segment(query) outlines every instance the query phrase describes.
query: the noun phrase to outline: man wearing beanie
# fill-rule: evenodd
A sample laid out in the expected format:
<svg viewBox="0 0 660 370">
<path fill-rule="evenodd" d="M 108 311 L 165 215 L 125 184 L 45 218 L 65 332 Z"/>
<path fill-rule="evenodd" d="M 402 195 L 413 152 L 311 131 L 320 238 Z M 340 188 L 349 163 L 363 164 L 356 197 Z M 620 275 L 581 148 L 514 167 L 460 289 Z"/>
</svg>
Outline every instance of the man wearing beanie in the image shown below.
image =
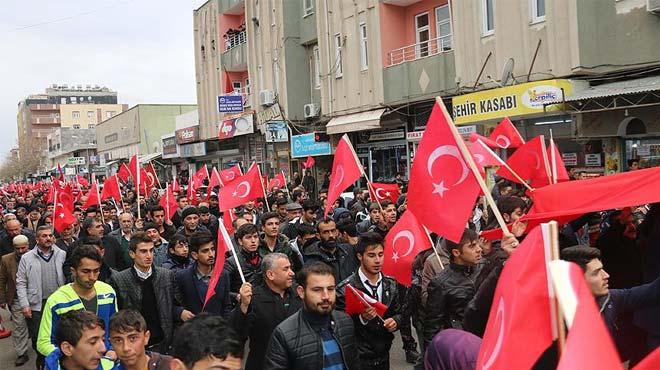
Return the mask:
<svg viewBox="0 0 660 370">
<path fill-rule="evenodd" d="M 191 236 L 198 231 L 208 231 L 208 229 L 200 224 L 199 209 L 194 206 L 188 206 L 183 209 L 181 216 L 182 226 L 177 230 L 177 234 L 183 235 L 189 242 Z"/>
</svg>

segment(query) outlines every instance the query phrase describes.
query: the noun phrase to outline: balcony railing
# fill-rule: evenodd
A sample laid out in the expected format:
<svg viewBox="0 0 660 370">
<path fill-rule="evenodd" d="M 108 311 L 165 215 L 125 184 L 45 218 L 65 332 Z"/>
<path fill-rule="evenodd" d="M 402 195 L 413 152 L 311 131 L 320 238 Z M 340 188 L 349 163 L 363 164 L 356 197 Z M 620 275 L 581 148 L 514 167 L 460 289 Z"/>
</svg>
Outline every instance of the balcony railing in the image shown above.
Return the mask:
<svg viewBox="0 0 660 370">
<path fill-rule="evenodd" d="M 241 95 L 243 99 L 243 103 L 244 107 L 249 107 L 251 106 L 250 99 L 250 95 L 245 87 L 241 88 L 234 88 L 234 90 L 231 95 Z"/>
<path fill-rule="evenodd" d="M 452 35 L 439 37 L 393 50 L 388 53 L 388 62 L 387 67 L 424 58 L 435 55 L 452 50 Z"/>
<path fill-rule="evenodd" d="M 246 43 L 247 39 L 246 31 L 243 31 L 229 35 L 225 41 L 225 51 L 228 51 L 235 47 L 236 47 L 242 44 Z"/>
</svg>

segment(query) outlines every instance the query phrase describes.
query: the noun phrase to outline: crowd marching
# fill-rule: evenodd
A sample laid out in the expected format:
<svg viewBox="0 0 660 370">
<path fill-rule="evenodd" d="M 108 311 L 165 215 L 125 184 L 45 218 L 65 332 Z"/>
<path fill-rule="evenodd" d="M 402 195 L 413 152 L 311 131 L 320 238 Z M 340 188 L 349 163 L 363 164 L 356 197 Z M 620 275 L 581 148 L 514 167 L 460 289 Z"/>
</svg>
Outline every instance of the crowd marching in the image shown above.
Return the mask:
<svg viewBox="0 0 660 370">
<path fill-rule="evenodd" d="M 404 351 L 406 361 L 417 369 L 582 369 L 660 369 L 659 353 L 653 351 L 660 343 L 660 190 L 660 169 L 643 169 L 589 180 L 567 171 L 553 142 L 541 136 L 525 141 L 507 119 L 488 137 L 473 135 L 467 143 L 459 136 L 441 101 L 434 109 L 415 157 L 408 184 L 399 175 L 393 184 L 372 183 L 366 176 L 347 137 L 340 139 L 329 176 L 318 187 L 309 170 L 288 180 L 282 172 L 265 178 L 255 163 L 243 172 L 240 166 L 219 171 L 205 166 L 188 178 L 154 186 L 151 165 L 141 168 L 136 157 L 102 184 L 58 176 L 47 182 L 2 184 L 0 198 L 3 216 L 0 237 L 0 304 L 11 312 L 11 329 L 3 328 L 0 335 L 12 337 L 18 367 L 30 361 L 28 346 L 36 350 L 36 369 L 317 369 L 321 370 L 390 369 L 390 351 Z M 495 174 L 494 186 L 486 187 L 486 169 Z M 404 348 L 391 348 L 397 331 Z"/>
</svg>

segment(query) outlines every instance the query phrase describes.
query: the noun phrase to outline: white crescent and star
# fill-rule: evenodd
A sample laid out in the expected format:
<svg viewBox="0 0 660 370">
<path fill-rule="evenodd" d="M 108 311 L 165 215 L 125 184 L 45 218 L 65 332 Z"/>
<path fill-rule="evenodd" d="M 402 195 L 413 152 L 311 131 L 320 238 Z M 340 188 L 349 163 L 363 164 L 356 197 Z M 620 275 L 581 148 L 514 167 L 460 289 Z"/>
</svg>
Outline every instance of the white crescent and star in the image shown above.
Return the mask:
<svg viewBox="0 0 660 370">
<path fill-rule="evenodd" d="M 277 187 L 281 186 L 280 181 L 280 180 L 278 177 L 277 179 L 273 179 L 271 185 L 272 186 L 277 186 Z"/>
<path fill-rule="evenodd" d="M 398 255 L 398 251 L 394 247 L 394 251 L 392 257 L 395 263 L 401 258 L 408 256 L 412 252 L 414 245 L 414 237 L 411 231 L 406 230 L 402 230 L 397 233 L 394 238 L 392 242 L 392 246 L 395 247 L 396 245 L 398 239 L 404 238 L 408 240 L 408 248 L 405 253 L 400 256 Z"/>
<path fill-rule="evenodd" d="M 235 173 L 233 172 L 229 172 L 229 173 L 225 175 L 226 179 L 226 180 L 230 181 L 234 179 L 235 177 Z"/>
<path fill-rule="evenodd" d="M 501 148 L 506 149 L 510 147 L 511 143 L 510 139 L 507 136 L 503 135 L 498 135 L 495 140 L 495 143 Z"/>
<path fill-rule="evenodd" d="M 233 193 L 233 196 L 241 198 L 245 198 L 249 193 L 251 189 L 249 182 L 245 181 L 241 181 L 243 182 L 240 182 Z M 243 186 L 245 186 L 245 192 L 239 195 L 239 189 Z"/>
<path fill-rule="evenodd" d="M 473 156 L 477 162 L 479 164 L 483 163 L 485 158 L 484 157 L 482 154 L 473 154 Z"/>
<path fill-rule="evenodd" d="M 469 173 L 469 170 L 462 158 L 457 147 L 452 145 L 444 145 L 435 149 L 430 155 L 427 162 L 427 172 L 433 181 L 433 165 L 437 159 L 443 156 L 450 156 L 455 158 L 462 167 L 461 177 L 459 179 L 453 186 L 460 185 L 467 177 Z M 443 198 L 445 190 L 446 191 L 450 189 L 444 185 L 444 180 L 441 180 L 438 184 L 432 183 L 434 189 L 432 193 L 434 194 L 438 194 Z"/>
<path fill-rule="evenodd" d="M 503 343 L 504 336 L 505 310 L 505 305 L 503 297 L 500 297 L 498 304 L 495 320 L 496 325 L 498 325 L 498 329 L 497 338 L 492 350 L 488 356 L 487 360 L 484 361 L 482 369 L 487 370 L 494 364 L 497 359 Z"/>
<path fill-rule="evenodd" d="M 375 191 L 376 195 L 378 199 L 386 199 L 387 196 L 389 196 L 389 194 L 387 191 L 384 196 L 380 193 L 385 189 L 380 188 L 376 188 Z"/>
<path fill-rule="evenodd" d="M 338 178 L 335 182 L 334 180 L 334 187 L 339 187 L 342 182 L 344 178 L 344 170 L 342 165 L 340 164 L 339 164 L 335 172 L 338 174 Z"/>
</svg>

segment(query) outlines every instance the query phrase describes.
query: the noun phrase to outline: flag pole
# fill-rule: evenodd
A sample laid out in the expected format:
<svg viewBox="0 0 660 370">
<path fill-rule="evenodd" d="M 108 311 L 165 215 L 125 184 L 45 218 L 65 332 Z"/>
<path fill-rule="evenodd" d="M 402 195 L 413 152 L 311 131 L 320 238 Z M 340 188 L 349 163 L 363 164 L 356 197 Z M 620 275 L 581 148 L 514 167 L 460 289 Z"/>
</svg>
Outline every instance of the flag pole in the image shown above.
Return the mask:
<svg viewBox="0 0 660 370">
<path fill-rule="evenodd" d="M 446 109 L 441 97 L 436 97 L 436 101 L 449 124 L 449 128 L 466 163 L 471 170 L 487 200 L 492 209 L 493 213 L 497 220 L 500 227 L 503 231 L 505 235 L 510 233 L 506 224 L 485 182 L 481 176 L 472 156 L 465 144 L 462 138 L 458 133 L 454 123 Z"/>
<path fill-rule="evenodd" d="M 362 302 L 364 304 L 368 307 L 372 307 L 352 285 L 348 284 L 347 283 L 347 287 L 351 289 L 354 293 Z M 376 313 L 376 317 L 379 318 L 383 324 L 385 320 L 384 320 L 382 316 L 381 316 Z"/>
<path fill-rule="evenodd" d="M 136 187 L 137 205 L 137 218 L 140 219 L 141 217 L 140 196 L 139 191 L 140 191 L 139 187 L 140 181 L 140 170 L 139 159 L 136 153 L 136 175 L 137 179 L 135 189 Z"/>
<path fill-rule="evenodd" d="M 224 242 L 231 251 L 234 261 L 236 264 L 239 275 L 243 284 L 245 284 L 246 280 L 242 269 L 232 242 L 225 227 L 223 222 L 219 222 L 219 229 L 223 237 Z"/>
<path fill-rule="evenodd" d="M 555 152 L 555 144 L 553 138 L 553 132 L 551 128 L 550 131 L 550 144 L 551 154 L 550 152 L 551 160 L 551 174 L 552 184 L 556 184 L 557 182 L 557 164 Z"/>
<path fill-rule="evenodd" d="M 118 176 L 115 176 L 115 178 L 119 192 L 121 205 L 122 205 L 122 213 L 124 209 L 124 205 L 123 196 L 121 190 L 121 188 Z M 115 207 L 116 205 L 116 200 L 115 202 Z"/>
<path fill-rule="evenodd" d="M 259 177 L 259 181 L 261 185 L 264 197 L 264 202 L 266 205 L 268 212 L 270 212 L 270 206 L 268 203 L 266 191 L 264 186 L 263 179 L 259 165 L 256 165 L 256 162 L 253 163 L 257 166 L 257 169 Z"/>
<path fill-rule="evenodd" d="M 556 326 L 555 330 L 557 330 L 558 338 L 558 356 L 560 357 L 565 348 L 566 340 L 566 328 L 564 324 L 564 320 L 559 301 L 556 294 L 552 293 L 552 301 L 551 315 L 554 314 L 553 321 Z M 549 244 L 550 261 L 560 260 L 558 236 L 558 225 L 556 221 L 551 221 L 548 223 L 549 239 Z M 553 290 L 552 284 L 550 283 L 548 287 Z"/>
<path fill-rule="evenodd" d="M 166 182 L 166 190 L 165 194 L 166 200 L 166 205 L 168 205 L 164 208 L 166 208 L 167 220 L 170 221 L 171 219 L 170 215 L 171 217 L 169 206 L 169 182 Z"/>
<path fill-rule="evenodd" d="M 441 260 L 440 256 L 437 250 L 437 248 L 431 237 L 429 232 L 426 226 L 422 225 L 429 240 L 434 251 L 434 253 L 437 258 L 440 265 L 443 270 L 445 269 L 444 265 Z"/>
<path fill-rule="evenodd" d="M 287 198 L 290 199 L 291 197 L 290 192 L 288 188 L 288 183 L 286 175 L 282 169 L 281 172 L 281 173 L 284 179 L 284 182 L 286 183 L 283 184 L 284 188 L 285 189 L 287 194 Z"/>
<path fill-rule="evenodd" d="M 375 190 L 373 189 L 373 185 L 370 179 L 366 174 L 362 165 L 354 149 L 351 141 L 347 134 L 344 134 L 342 138 L 346 140 L 353 155 L 355 161 L 359 168 L 367 183 L 367 186 L 370 190 L 370 194 L 372 191 L 376 196 L 376 202 L 380 209 L 382 213 L 384 211 L 383 210 L 382 206 L 377 198 L 377 194 L 375 194 Z"/>
<path fill-rule="evenodd" d="M 98 181 L 95 180 L 94 183 L 96 186 L 96 192 L 97 198 L 99 202 L 100 211 L 101 215 L 102 222 L 105 226 L 105 222 L 103 212 L 103 207 L 102 207 L 100 195 L 99 190 Z"/>
</svg>

